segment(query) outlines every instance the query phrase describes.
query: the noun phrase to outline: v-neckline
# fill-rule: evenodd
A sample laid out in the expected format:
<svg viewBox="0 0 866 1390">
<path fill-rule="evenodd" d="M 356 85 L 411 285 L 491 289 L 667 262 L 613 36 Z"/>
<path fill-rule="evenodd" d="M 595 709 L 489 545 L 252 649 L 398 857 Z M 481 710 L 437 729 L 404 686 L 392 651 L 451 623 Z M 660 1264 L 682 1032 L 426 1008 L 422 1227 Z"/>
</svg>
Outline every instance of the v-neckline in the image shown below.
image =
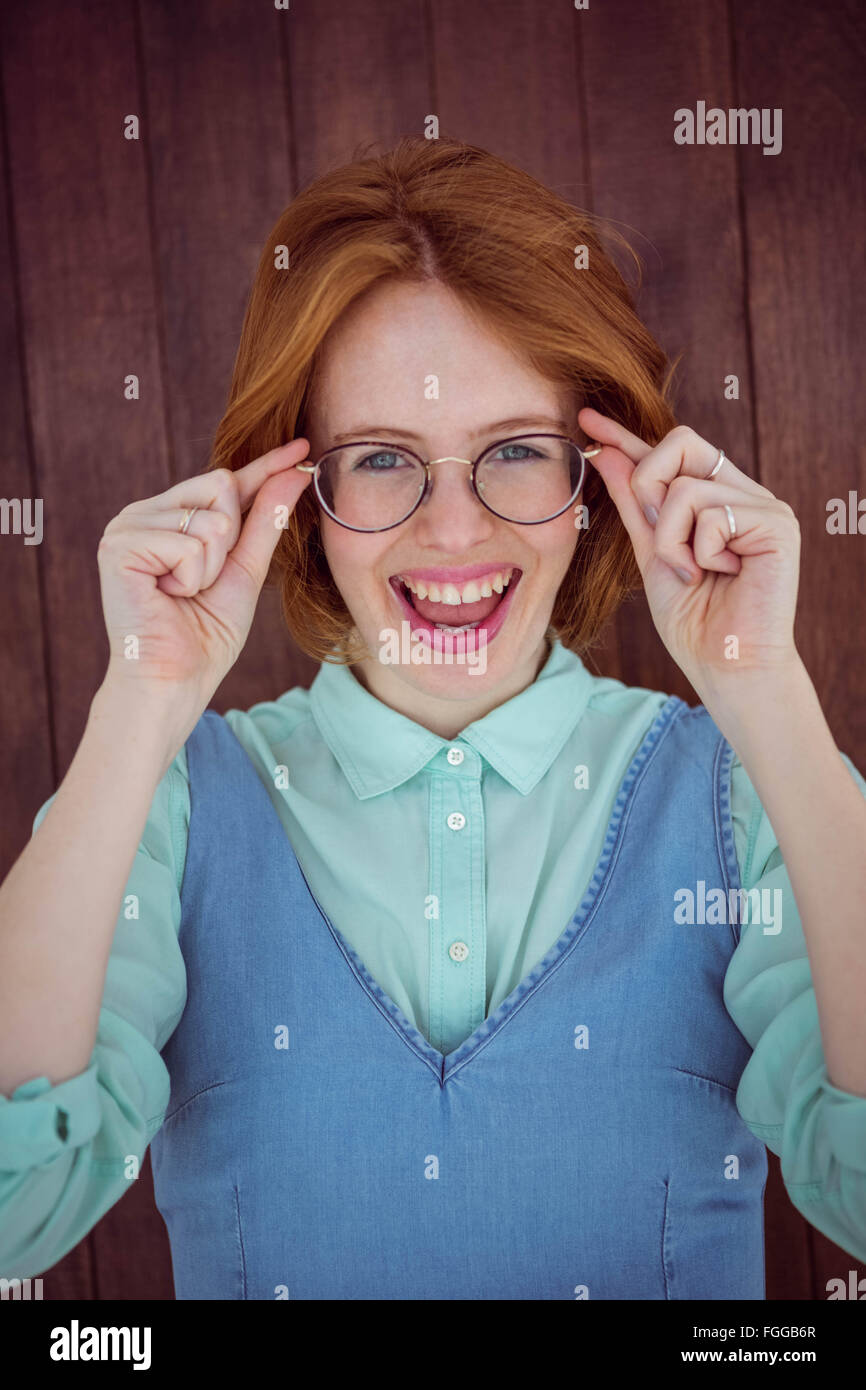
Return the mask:
<svg viewBox="0 0 866 1390">
<path fill-rule="evenodd" d="M 581 903 L 556 941 L 499 1005 L 457 1048 L 446 1055 L 435 1049 L 372 975 L 357 952 L 330 920 L 312 890 L 288 838 L 287 842 L 311 899 L 354 975 L 375 1006 L 407 1045 L 436 1076 L 441 1087 L 480 1052 L 565 960 L 587 929 L 611 870 L 624 812 L 638 776 L 670 726 L 678 707 L 689 708 L 678 696 L 670 695 L 660 708 L 636 751 L 620 784 L 599 857 Z"/>
</svg>

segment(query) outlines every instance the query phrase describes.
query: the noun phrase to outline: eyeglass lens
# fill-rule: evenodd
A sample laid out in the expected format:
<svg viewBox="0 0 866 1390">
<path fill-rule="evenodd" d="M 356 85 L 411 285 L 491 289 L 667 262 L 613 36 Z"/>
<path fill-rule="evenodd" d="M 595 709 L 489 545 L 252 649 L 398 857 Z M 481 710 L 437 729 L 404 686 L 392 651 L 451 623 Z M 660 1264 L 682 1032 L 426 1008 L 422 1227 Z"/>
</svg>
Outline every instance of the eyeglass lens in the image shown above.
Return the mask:
<svg viewBox="0 0 866 1390">
<path fill-rule="evenodd" d="M 583 458 L 579 448 L 568 440 L 547 436 L 526 436 L 493 446 L 478 463 L 475 483 L 484 502 L 502 519 L 527 523 L 544 521 L 562 512 L 577 494 L 583 480 Z M 417 459 L 390 444 L 351 443 L 329 452 L 320 462 L 318 480 L 321 497 L 330 513 L 348 526 L 366 530 L 382 529 L 397 524 L 410 514 L 424 490 L 427 472 Z"/>
</svg>

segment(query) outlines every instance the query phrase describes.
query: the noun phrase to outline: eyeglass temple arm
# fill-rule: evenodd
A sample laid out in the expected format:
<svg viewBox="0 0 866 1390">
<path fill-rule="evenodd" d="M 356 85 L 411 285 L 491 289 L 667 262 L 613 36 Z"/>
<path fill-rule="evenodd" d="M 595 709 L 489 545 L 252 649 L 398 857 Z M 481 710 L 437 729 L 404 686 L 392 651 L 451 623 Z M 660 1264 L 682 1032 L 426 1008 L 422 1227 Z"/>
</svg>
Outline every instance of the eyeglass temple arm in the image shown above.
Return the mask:
<svg viewBox="0 0 866 1390">
<path fill-rule="evenodd" d="M 597 446 L 593 448 L 581 450 L 585 457 L 591 458 L 601 452 L 604 446 Z M 317 465 L 295 464 L 295 470 L 310 473 L 315 472 Z M 430 462 L 452 461 L 450 459 L 431 460 Z M 453 461 L 466 462 L 469 460 L 455 459 Z"/>
</svg>

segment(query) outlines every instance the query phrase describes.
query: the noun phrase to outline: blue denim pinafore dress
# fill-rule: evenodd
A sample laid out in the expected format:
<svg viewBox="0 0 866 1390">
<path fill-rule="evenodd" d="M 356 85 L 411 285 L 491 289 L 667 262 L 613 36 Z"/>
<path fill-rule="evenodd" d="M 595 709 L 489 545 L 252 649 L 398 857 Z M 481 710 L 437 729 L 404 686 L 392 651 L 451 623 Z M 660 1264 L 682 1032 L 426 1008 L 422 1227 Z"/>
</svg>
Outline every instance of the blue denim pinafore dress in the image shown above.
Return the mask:
<svg viewBox="0 0 866 1390">
<path fill-rule="evenodd" d="M 762 1201 L 767 1169 L 765 1149 L 739 1117 L 734 1094 L 751 1050 L 723 1006 L 724 975 L 740 934 L 736 920 L 677 924 L 674 894 L 740 888 L 728 797 L 733 751 L 705 711 L 671 696 L 661 708 L 621 783 L 597 867 L 580 905 L 544 958 L 469 1038 L 446 1056 L 434 1049 L 383 991 L 313 897 L 274 806 L 280 792 L 266 785 L 223 717 L 207 710 L 187 740 L 191 812 L 179 938 L 188 974 L 188 1004 L 163 1053 L 172 1080 L 169 1107 L 151 1148 L 157 1205 L 168 1227 L 178 1299 L 479 1300 L 765 1298 Z"/>
</svg>

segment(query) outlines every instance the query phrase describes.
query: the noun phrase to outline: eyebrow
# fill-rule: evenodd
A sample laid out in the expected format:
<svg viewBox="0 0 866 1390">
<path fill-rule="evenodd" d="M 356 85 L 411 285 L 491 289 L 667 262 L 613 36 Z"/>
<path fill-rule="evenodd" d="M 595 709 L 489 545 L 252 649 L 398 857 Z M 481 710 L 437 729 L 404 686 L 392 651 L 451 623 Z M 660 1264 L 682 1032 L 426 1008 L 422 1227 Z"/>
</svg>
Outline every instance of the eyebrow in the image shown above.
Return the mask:
<svg viewBox="0 0 866 1390">
<path fill-rule="evenodd" d="M 568 434 L 570 428 L 566 422 L 544 416 L 533 416 L 529 417 L 517 417 L 493 422 L 469 437 L 473 438 L 500 431 L 519 430 L 542 426 L 557 433 Z M 379 437 L 384 434 L 395 437 L 410 439 L 421 444 L 424 438 L 410 430 L 380 425 L 362 425 L 350 431 L 342 432 L 332 436 L 332 444 L 337 444 Z"/>
</svg>

